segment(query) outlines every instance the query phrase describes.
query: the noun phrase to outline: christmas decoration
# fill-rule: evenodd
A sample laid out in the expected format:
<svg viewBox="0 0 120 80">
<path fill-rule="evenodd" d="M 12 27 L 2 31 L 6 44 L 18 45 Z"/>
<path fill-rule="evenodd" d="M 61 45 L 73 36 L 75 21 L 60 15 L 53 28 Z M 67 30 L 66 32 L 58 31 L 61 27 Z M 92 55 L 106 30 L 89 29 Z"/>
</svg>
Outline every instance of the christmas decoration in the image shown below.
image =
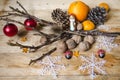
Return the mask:
<svg viewBox="0 0 120 80">
<path fill-rule="evenodd" d="M 60 53 L 64 53 L 68 48 L 65 42 L 66 41 L 61 40 L 57 43 L 59 43 L 57 46 L 57 51 Z"/>
<path fill-rule="evenodd" d="M 21 40 L 22 42 L 26 42 L 27 41 L 27 37 L 22 37 Z"/>
<path fill-rule="evenodd" d="M 90 49 L 90 45 L 89 42 L 85 41 L 81 42 L 80 42 L 79 46 L 79 50 L 82 51 L 86 51 Z"/>
<path fill-rule="evenodd" d="M 9 23 L 5 25 L 3 29 L 4 34 L 7 36 L 11 37 L 17 34 L 18 30 L 17 26 L 15 24 Z"/>
<path fill-rule="evenodd" d="M 83 62 L 83 63 L 79 68 L 79 70 L 83 71 L 83 72 L 87 70 L 90 75 L 91 79 L 93 80 L 96 76 L 97 74 L 94 72 L 96 71 L 101 74 L 106 74 L 105 69 L 104 71 L 103 67 L 106 61 L 105 60 L 101 60 L 97 59 L 93 53 L 92 53 L 90 57 L 80 56 L 80 57 Z"/>
<path fill-rule="evenodd" d="M 67 51 L 64 53 L 66 58 L 69 59 L 71 59 L 73 55 L 73 52 L 68 50 L 69 51 Z"/>
<path fill-rule="evenodd" d="M 108 52 L 109 52 L 114 48 L 119 46 L 119 44 L 114 43 L 115 37 L 111 37 L 103 36 L 98 36 L 96 40 L 96 43 L 95 48 L 99 49 L 103 49 Z"/>
<path fill-rule="evenodd" d="M 78 45 L 82 40 L 82 37 L 77 35 L 73 35 L 72 38 Z"/>
<path fill-rule="evenodd" d="M 26 53 L 29 51 L 28 48 L 23 48 L 23 51 L 21 52 Z"/>
<path fill-rule="evenodd" d="M 71 31 L 75 31 L 76 30 L 76 26 L 75 17 L 72 15 L 71 14 L 69 18 L 70 24 L 70 29 Z"/>
<path fill-rule="evenodd" d="M 93 28 L 93 30 L 91 29 L 87 31 L 83 30 L 85 29 L 82 30 L 83 26 L 81 25 L 80 21 L 87 20 L 87 14 L 89 19 L 95 23 L 96 24 L 103 23 L 105 19 L 106 15 L 106 10 L 103 8 L 98 7 L 94 8 L 93 9 L 89 12 L 89 8 L 86 4 L 80 1 L 76 1 L 71 4 L 73 4 L 71 8 L 70 6 L 68 10 L 68 15 L 66 11 L 65 12 L 60 9 L 53 10 L 51 17 L 52 17 L 55 22 L 52 22 L 48 21 L 38 18 L 35 16 L 28 13 L 26 9 L 17 1 L 17 3 L 22 9 L 21 11 L 19 8 L 15 8 L 11 6 L 9 8 L 13 11 L 8 12 L 8 14 L 6 15 L 0 16 L 0 20 L 1 20 L 5 21 L 19 24 L 25 27 L 26 28 L 31 26 L 34 31 L 38 32 L 39 35 L 44 37 L 45 38 L 41 44 L 36 46 L 37 45 L 24 45 L 20 43 L 16 42 L 12 42 L 12 41 L 7 43 L 8 45 L 13 46 L 17 46 L 21 48 L 22 49 L 28 49 L 29 52 L 34 52 L 41 48 L 43 48 L 45 46 L 50 45 L 55 42 L 63 41 L 63 45 L 60 45 L 60 48 L 59 45 L 50 50 L 38 58 L 30 61 L 29 65 L 38 61 L 39 60 L 41 60 L 46 57 L 44 56 L 51 55 L 54 51 L 62 49 L 64 50 L 60 51 L 64 53 L 67 50 L 70 44 L 71 45 L 72 45 L 72 48 L 69 48 L 70 49 L 72 49 L 74 45 L 74 49 L 78 44 L 80 45 L 81 44 L 81 40 L 80 43 L 79 42 L 79 38 L 78 41 L 76 39 L 72 39 L 72 36 L 75 35 L 83 37 L 90 35 L 93 36 L 103 36 L 112 37 L 116 37 L 120 35 L 120 32 L 104 32 Z M 63 28 L 59 30 L 59 32 L 51 34 L 46 34 L 48 33 L 43 32 L 37 27 L 35 26 L 48 26 L 50 25 L 51 27 L 54 26 L 60 27 Z M 76 29 L 75 31 L 73 30 L 71 31 L 69 27 L 70 27 L 70 20 L 69 20 L 71 15 L 73 16 L 72 14 L 70 13 L 72 13 L 76 14 L 74 16 L 76 18 L 74 22 L 76 25 L 73 26 L 77 28 Z M 21 17 L 25 18 L 25 19 L 30 19 L 30 21 L 28 20 L 28 21 L 26 20 L 25 23 L 23 23 L 17 20 L 11 19 L 9 18 L 12 16 Z M 87 40 L 84 44 L 86 45 L 84 47 L 83 45 L 80 47 L 86 50 L 89 50 L 90 48 L 89 43 Z M 72 42 L 72 44 L 70 43 L 67 43 L 68 40 L 71 40 Z M 16 28 L 14 35 L 17 34 L 17 30 L 18 31 Z M 74 11 L 75 8 L 77 12 L 74 13 Z M 23 50 L 23 52 L 27 52 L 27 50 Z M 32 24 L 30 25 L 26 24 L 28 23 Z M 34 24 L 32 27 L 31 25 L 34 23 Z M 101 16 L 102 14 L 102 18 L 101 20 Z M 61 25 L 57 24 L 60 23 Z M 78 26 L 79 23 L 79 28 Z M 88 15 L 88 11 L 89 13 Z M 84 42 L 83 40 L 82 42 Z M 75 44 L 73 43 L 77 43 Z M 76 3 L 78 4 L 75 4 Z M 11 33 L 12 35 L 12 32 Z"/>
<path fill-rule="evenodd" d="M 84 2 L 80 1 L 75 1 L 71 3 L 68 9 L 69 16 L 70 15 L 74 15 L 78 21 L 82 21 L 85 20 L 89 11 L 89 8 Z"/>
<path fill-rule="evenodd" d="M 107 12 L 110 10 L 109 5 L 107 3 L 103 2 L 104 3 L 100 3 L 99 6 L 99 7 L 104 8 L 105 8 Z"/>
<path fill-rule="evenodd" d="M 17 4 L 23 9 L 15 8 L 10 6 L 11 11 L 8 12 L 7 15 L 0 16 L 0 20 L 2 20 L 8 22 L 12 22 L 7 24 L 7 27 L 5 26 L 3 29 L 5 35 L 10 36 L 14 36 L 18 31 L 17 27 L 13 24 L 16 23 L 22 25 L 21 27 L 25 28 L 27 30 L 32 30 L 38 34 L 41 38 L 39 42 L 40 42 L 40 44 L 34 45 L 29 45 L 31 44 L 26 45 L 22 44 L 23 42 L 27 41 L 27 39 L 26 35 L 21 37 L 22 36 L 18 36 L 22 43 L 18 41 L 14 42 L 15 41 L 9 41 L 7 44 L 11 46 L 15 46 L 20 47 L 21 51 L 24 53 L 32 52 L 33 53 L 37 51 L 38 49 L 42 49 L 49 45 L 49 46 L 54 45 L 50 48 L 47 48 L 46 52 L 45 53 L 41 53 L 40 52 L 41 56 L 35 59 L 30 60 L 29 65 L 33 64 L 38 62 L 40 65 L 40 74 L 43 75 L 51 75 L 54 77 L 52 78 L 57 78 L 58 75 L 60 70 L 65 69 L 64 63 L 60 62 L 62 57 L 60 56 L 54 56 L 55 53 L 58 53 L 62 55 L 64 52 L 64 56 L 67 60 L 72 61 L 68 59 L 72 59 L 74 62 L 74 58 L 78 58 L 80 56 L 81 60 L 82 61 L 80 67 L 79 65 L 79 70 L 87 72 L 91 75 L 89 76 L 93 79 L 98 75 L 106 74 L 103 67 L 104 67 L 105 61 L 106 60 L 103 60 L 106 55 L 105 56 L 105 51 L 109 51 L 113 48 L 118 46 L 118 44 L 113 43 L 114 39 L 118 36 L 120 35 L 120 32 L 112 32 L 102 31 L 101 28 L 107 29 L 109 29 L 104 26 L 101 27 L 97 25 L 99 25 L 104 23 L 108 14 L 109 6 L 106 4 L 101 3 L 98 7 L 92 8 L 90 11 L 89 6 L 84 3 L 80 1 L 74 1 L 69 7 L 67 11 L 63 11 L 62 9 L 58 8 L 52 11 L 51 16 L 54 22 L 47 21 L 39 18 L 27 12 L 27 11 L 17 0 Z M 97 53 L 99 57 L 98 58 L 93 54 L 89 57 L 81 56 L 80 55 L 90 55 L 90 53 L 86 54 L 82 53 L 82 54 L 79 53 L 82 51 L 87 51 L 91 49 L 94 42 L 95 44 L 96 42 L 95 47 L 99 50 Z M 45 31 L 42 31 L 41 27 L 45 27 L 43 26 L 48 27 L 49 25 L 49 28 L 53 31 L 52 34 L 45 33 Z M 17 20 L 11 19 L 11 16 L 22 17 L 26 21 L 22 22 Z M 55 31 L 54 27 L 52 26 L 55 26 L 59 29 Z M 66 62 L 68 64 L 65 66 L 69 66 L 71 64 Z M 76 66 L 77 68 L 79 64 L 78 63 L 75 67 L 76 70 Z M 8 28 L 9 31 L 7 31 L 7 28 Z M 78 47 L 78 50 L 75 48 Z M 53 54 L 52 56 L 50 55 Z"/>
<path fill-rule="evenodd" d="M 83 30 L 92 30 L 96 27 L 95 26 L 93 22 L 89 20 L 85 20 L 85 22 L 84 20 L 82 24 L 83 26 Z"/>
<path fill-rule="evenodd" d="M 105 53 L 101 53 L 98 55 L 100 58 L 104 58 L 105 57 Z"/>
<path fill-rule="evenodd" d="M 33 64 L 31 63 L 35 63 L 40 60 L 41 60 L 47 56 L 48 56 L 53 53 L 56 49 L 57 48 L 54 48 L 52 49 L 46 53 L 44 54 L 40 57 L 36 59 L 30 61 L 29 65 Z"/>
<path fill-rule="evenodd" d="M 79 51 L 75 50 L 77 51 L 73 51 L 73 55 L 78 58 L 80 54 L 79 55 Z"/>
<path fill-rule="evenodd" d="M 66 43 L 68 47 L 68 49 L 74 49 L 77 45 L 73 39 L 68 39 L 66 42 Z"/>
<path fill-rule="evenodd" d="M 99 25 L 104 24 L 104 23 L 106 19 L 107 13 L 105 9 L 104 8 L 96 7 L 94 8 L 92 8 L 88 14 L 88 20 L 92 20 L 90 21 L 94 22 L 95 25 Z"/>
<path fill-rule="evenodd" d="M 43 44 L 47 41 L 47 38 L 45 36 L 41 36 L 40 43 Z"/>
<path fill-rule="evenodd" d="M 69 26 L 69 14 L 68 16 L 67 12 L 61 11 L 63 10 L 58 8 L 54 10 L 53 11 L 51 14 L 52 19 L 56 22 L 57 22 L 58 25 L 62 26 L 63 29 L 67 29 Z"/>
<path fill-rule="evenodd" d="M 48 75 L 52 75 L 54 79 L 57 78 L 58 72 L 59 71 L 62 69 L 65 69 L 65 66 L 57 63 L 58 62 L 62 61 L 61 60 L 61 57 L 59 56 L 56 57 L 46 56 L 46 58 L 45 58 L 41 61 L 38 62 L 42 65 L 43 65 L 45 66 L 41 69 L 40 70 L 40 74 L 42 75 L 46 75 L 48 72 Z"/>
<path fill-rule="evenodd" d="M 77 26 L 76 27 L 78 31 L 82 30 L 83 28 L 82 24 L 81 23 L 77 23 Z"/>
<path fill-rule="evenodd" d="M 98 51 L 98 55 L 100 58 L 104 58 L 105 56 L 105 51 L 104 50 L 100 50 Z"/>
<path fill-rule="evenodd" d="M 36 21 L 34 19 L 30 18 L 28 20 L 27 18 L 24 22 L 24 23 L 26 30 L 30 30 L 34 29 L 37 25 Z"/>
<path fill-rule="evenodd" d="M 89 35 L 87 36 L 85 36 L 84 41 L 86 41 L 90 43 L 91 44 L 93 44 L 95 42 L 95 38 L 93 36 Z"/>
</svg>

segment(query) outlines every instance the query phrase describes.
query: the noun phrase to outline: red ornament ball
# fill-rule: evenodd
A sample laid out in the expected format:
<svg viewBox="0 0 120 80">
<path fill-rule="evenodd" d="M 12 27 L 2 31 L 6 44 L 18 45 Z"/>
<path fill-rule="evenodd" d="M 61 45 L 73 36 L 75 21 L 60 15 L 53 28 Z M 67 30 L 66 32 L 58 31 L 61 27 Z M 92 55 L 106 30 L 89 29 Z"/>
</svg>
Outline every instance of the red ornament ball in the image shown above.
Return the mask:
<svg viewBox="0 0 120 80">
<path fill-rule="evenodd" d="M 73 52 L 68 50 L 69 51 L 67 51 L 64 53 L 65 55 L 66 60 L 67 59 L 71 59 L 73 55 Z"/>
<path fill-rule="evenodd" d="M 37 22 L 33 19 L 31 18 L 27 19 L 24 21 L 24 23 L 26 30 L 32 30 L 37 26 Z"/>
<path fill-rule="evenodd" d="M 103 49 L 99 49 L 101 50 L 97 50 L 99 51 L 97 52 L 99 57 L 102 58 L 106 57 L 105 56 L 105 51 Z"/>
<path fill-rule="evenodd" d="M 16 25 L 11 23 L 9 23 L 5 25 L 3 29 L 4 34 L 9 37 L 11 37 L 17 34 L 18 30 L 18 29 Z"/>
</svg>

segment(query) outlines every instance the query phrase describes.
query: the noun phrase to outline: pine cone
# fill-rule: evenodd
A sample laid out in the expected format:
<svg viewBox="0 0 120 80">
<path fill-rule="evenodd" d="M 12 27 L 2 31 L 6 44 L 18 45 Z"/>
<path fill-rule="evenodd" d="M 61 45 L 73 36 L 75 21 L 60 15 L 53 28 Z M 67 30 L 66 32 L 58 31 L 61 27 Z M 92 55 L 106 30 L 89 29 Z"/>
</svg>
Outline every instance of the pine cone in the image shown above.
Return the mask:
<svg viewBox="0 0 120 80">
<path fill-rule="evenodd" d="M 99 25 L 104 24 L 104 23 L 106 20 L 107 13 L 105 9 L 104 8 L 96 7 L 94 8 L 92 8 L 90 12 L 88 14 L 88 19 L 92 21 L 95 25 Z"/>
<path fill-rule="evenodd" d="M 67 12 L 62 11 L 62 10 L 58 8 L 54 10 L 53 11 L 51 14 L 52 19 L 56 22 L 57 22 L 58 26 L 60 26 L 64 29 L 67 29 L 69 26 L 69 14 L 68 16 Z"/>
</svg>

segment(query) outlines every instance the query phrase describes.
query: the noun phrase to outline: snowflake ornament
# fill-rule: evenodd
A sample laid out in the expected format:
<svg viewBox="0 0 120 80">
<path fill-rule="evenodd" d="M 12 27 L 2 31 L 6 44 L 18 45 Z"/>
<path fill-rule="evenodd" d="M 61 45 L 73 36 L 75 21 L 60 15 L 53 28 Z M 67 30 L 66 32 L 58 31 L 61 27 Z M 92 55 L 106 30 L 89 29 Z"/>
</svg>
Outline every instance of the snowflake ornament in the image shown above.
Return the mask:
<svg viewBox="0 0 120 80">
<path fill-rule="evenodd" d="M 42 75 L 46 75 L 47 74 L 52 75 L 54 79 L 57 78 L 58 72 L 59 70 L 64 69 L 65 69 L 65 66 L 57 63 L 60 61 L 61 61 L 61 57 L 59 56 L 56 57 L 46 56 L 47 57 L 42 60 L 43 61 L 38 62 L 44 66 L 40 71 L 41 76 Z"/>
<path fill-rule="evenodd" d="M 105 70 L 103 70 L 103 67 L 106 61 L 105 60 L 101 60 L 97 59 L 93 53 L 92 54 L 90 57 L 80 56 L 81 60 L 85 62 L 79 67 L 79 71 L 80 70 L 84 72 L 86 70 L 88 70 L 89 75 L 90 73 L 90 78 L 93 80 L 96 76 L 95 70 L 96 71 L 101 74 L 106 74 Z"/>
<path fill-rule="evenodd" d="M 98 36 L 96 40 L 97 44 L 96 43 L 95 48 L 99 49 L 103 49 L 107 51 L 108 52 L 109 52 L 114 48 L 120 46 L 118 44 L 114 43 L 115 37 L 111 37 L 103 36 Z"/>
</svg>

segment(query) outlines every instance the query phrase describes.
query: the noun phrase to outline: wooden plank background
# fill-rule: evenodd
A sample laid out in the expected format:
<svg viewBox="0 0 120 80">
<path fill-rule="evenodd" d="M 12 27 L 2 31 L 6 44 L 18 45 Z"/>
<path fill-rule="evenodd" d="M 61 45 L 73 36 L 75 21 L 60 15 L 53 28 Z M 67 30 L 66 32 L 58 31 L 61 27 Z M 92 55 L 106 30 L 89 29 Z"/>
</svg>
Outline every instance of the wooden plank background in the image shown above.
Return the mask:
<svg viewBox="0 0 120 80">
<path fill-rule="evenodd" d="M 11 38 L 5 36 L 2 31 L 3 27 L 4 26 L 6 22 L 2 21 L 0 21 L 0 80 L 42 80 L 48 80 L 53 79 L 52 76 L 45 75 L 47 76 L 41 76 L 39 75 L 39 71 L 41 66 L 39 64 L 35 64 L 31 66 L 28 66 L 29 61 L 42 55 L 42 53 L 44 53 L 54 47 L 56 43 L 53 44 L 42 49 L 41 49 L 35 53 L 31 53 L 25 54 L 22 52 L 22 50 L 17 47 L 12 47 L 7 45 L 6 42 L 9 42 L 7 41 L 12 40 L 20 42 L 23 44 L 34 45 L 38 45 L 40 40 L 40 37 L 31 35 L 35 32 L 32 32 L 32 31 L 26 35 L 28 39 L 28 41 L 26 42 L 22 42 L 20 41 L 20 37 L 16 36 Z M 18 0 L 30 13 L 38 17 L 43 19 L 52 21 L 51 16 L 50 14 L 52 10 L 56 8 L 67 9 L 69 5 L 73 0 Z M 105 60 L 107 61 L 105 65 L 105 68 L 110 75 L 108 76 L 101 76 L 95 79 L 98 80 L 120 80 L 120 46 L 116 48 L 115 48 L 110 52 L 106 54 Z M 116 31 L 120 32 L 120 0 L 81 0 L 90 6 L 91 8 L 96 6 L 97 5 L 101 2 L 105 2 L 108 3 L 111 9 L 109 15 L 109 20 L 104 24 L 106 25 L 113 28 L 109 31 Z M 62 71 L 58 74 L 60 75 L 57 80 L 80 80 L 90 80 L 89 77 L 90 76 L 76 76 L 81 74 L 80 73 L 76 68 L 80 62 L 78 58 L 75 58 L 75 57 L 70 60 L 69 61 L 64 58 L 63 54 L 56 52 L 55 52 L 53 56 L 57 54 L 57 55 L 61 55 L 63 57 L 62 62 L 70 65 L 64 70 L 66 71 Z M 4 12 L 9 11 L 11 10 L 7 7 L 11 6 L 18 7 L 17 3 L 16 5 L 16 0 L 0 0 L 0 16 L 4 14 Z M 53 33 L 51 29 L 49 28 L 45 28 L 42 30 L 48 33 Z M 85 55 L 95 51 L 94 46 L 91 50 L 80 54 L 85 54 Z M 21 21 L 24 21 L 24 18 L 17 18 L 13 18 Z M 24 27 L 20 25 L 18 25 L 19 30 L 23 29 Z"/>
</svg>

